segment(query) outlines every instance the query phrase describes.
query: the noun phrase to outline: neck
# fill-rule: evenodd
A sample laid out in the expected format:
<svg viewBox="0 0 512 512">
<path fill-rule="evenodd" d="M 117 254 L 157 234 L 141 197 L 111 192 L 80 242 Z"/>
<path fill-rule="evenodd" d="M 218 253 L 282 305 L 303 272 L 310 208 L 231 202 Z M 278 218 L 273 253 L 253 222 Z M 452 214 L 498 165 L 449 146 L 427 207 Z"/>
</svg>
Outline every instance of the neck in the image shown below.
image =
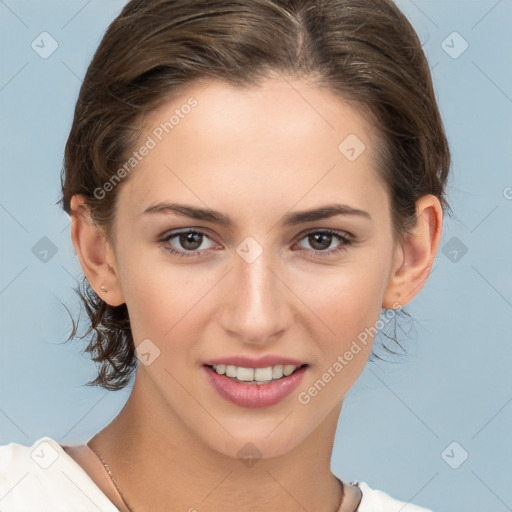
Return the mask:
<svg viewBox="0 0 512 512">
<path fill-rule="evenodd" d="M 313 433 L 300 444 L 284 454 L 276 457 L 245 459 L 231 457 L 212 449 L 191 432 L 170 409 L 156 399 L 149 400 L 136 379 L 130 398 L 118 416 L 89 442 L 90 446 L 102 454 L 132 511 L 136 512 L 140 510 L 205 512 L 222 510 L 227 512 L 279 510 L 283 512 L 310 510 L 321 512 L 338 512 L 342 498 L 342 489 L 339 482 L 330 471 L 330 459 L 341 405 L 331 412 Z"/>
</svg>

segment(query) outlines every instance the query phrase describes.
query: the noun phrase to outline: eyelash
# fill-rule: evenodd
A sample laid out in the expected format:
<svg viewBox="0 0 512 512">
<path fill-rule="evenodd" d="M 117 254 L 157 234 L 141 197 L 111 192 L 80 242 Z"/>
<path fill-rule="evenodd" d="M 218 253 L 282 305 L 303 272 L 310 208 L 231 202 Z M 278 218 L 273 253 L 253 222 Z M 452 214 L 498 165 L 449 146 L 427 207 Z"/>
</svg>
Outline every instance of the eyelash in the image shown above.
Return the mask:
<svg viewBox="0 0 512 512">
<path fill-rule="evenodd" d="M 347 246 L 353 245 L 356 241 L 341 233 L 336 231 L 325 229 L 320 230 L 315 230 L 305 233 L 299 240 L 299 242 L 311 235 L 315 234 L 319 234 L 331 236 L 337 239 L 341 243 L 333 249 L 329 250 L 316 250 L 312 249 L 306 251 L 314 253 L 315 256 L 326 257 L 347 250 Z M 177 250 L 168 245 L 171 240 L 183 234 L 195 234 L 211 239 L 208 235 L 202 231 L 189 228 L 181 231 L 175 231 L 165 234 L 159 241 L 166 251 L 181 257 L 200 257 L 203 251 L 183 251 Z"/>
</svg>

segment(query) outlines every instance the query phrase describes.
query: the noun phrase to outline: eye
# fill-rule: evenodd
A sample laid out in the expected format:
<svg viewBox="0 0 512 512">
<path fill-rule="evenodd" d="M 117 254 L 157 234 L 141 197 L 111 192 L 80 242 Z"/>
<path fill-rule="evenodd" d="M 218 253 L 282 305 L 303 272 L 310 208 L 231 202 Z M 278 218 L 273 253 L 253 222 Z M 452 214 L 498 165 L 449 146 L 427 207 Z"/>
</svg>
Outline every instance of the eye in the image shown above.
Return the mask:
<svg viewBox="0 0 512 512">
<path fill-rule="evenodd" d="M 174 231 L 163 236 L 160 240 L 161 243 L 168 252 L 185 257 L 199 256 L 201 251 L 215 247 L 215 245 L 206 234 L 200 231 L 189 229 L 178 232 Z M 204 242 L 208 240 L 210 244 Z"/>
<path fill-rule="evenodd" d="M 308 249 L 301 244 L 305 241 L 312 248 L 312 252 L 322 256 L 340 252 L 347 249 L 347 246 L 353 243 L 353 240 L 347 235 L 329 230 L 319 230 L 306 234 L 301 240 L 299 246 Z M 331 247 L 334 247 L 329 250 L 325 250 Z M 332 242 L 336 242 L 334 246 Z"/>
<path fill-rule="evenodd" d="M 175 231 L 166 233 L 158 240 L 167 252 L 183 257 L 197 257 L 202 255 L 203 251 L 210 249 L 215 248 L 215 244 L 206 233 L 198 230 L 188 228 L 181 231 Z M 328 256 L 346 250 L 349 245 L 355 242 L 349 235 L 330 230 L 318 230 L 310 232 L 303 236 L 298 246 L 312 253 L 316 256 Z M 310 245 L 311 250 L 304 246 L 304 242 Z"/>
</svg>

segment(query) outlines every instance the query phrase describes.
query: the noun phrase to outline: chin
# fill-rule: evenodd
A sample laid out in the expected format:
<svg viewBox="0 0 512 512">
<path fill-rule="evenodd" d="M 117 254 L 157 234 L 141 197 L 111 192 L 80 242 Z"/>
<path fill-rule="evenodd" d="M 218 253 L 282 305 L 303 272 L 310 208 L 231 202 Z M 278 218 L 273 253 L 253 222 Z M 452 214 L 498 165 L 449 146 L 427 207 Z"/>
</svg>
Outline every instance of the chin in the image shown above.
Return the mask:
<svg viewBox="0 0 512 512">
<path fill-rule="evenodd" d="M 208 432 L 196 431 L 196 435 L 212 450 L 228 457 L 241 460 L 248 459 L 269 459 L 286 455 L 304 442 L 317 429 L 317 424 L 309 424 L 304 416 L 304 411 L 297 411 L 289 408 L 273 412 L 262 418 L 250 418 L 248 413 L 241 413 L 241 418 L 228 420 L 217 416 L 218 421 L 226 430 L 219 428 L 215 434 L 212 430 Z M 310 414 L 315 414 L 311 409 Z M 298 416 L 302 412 L 302 417 Z"/>
</svg>

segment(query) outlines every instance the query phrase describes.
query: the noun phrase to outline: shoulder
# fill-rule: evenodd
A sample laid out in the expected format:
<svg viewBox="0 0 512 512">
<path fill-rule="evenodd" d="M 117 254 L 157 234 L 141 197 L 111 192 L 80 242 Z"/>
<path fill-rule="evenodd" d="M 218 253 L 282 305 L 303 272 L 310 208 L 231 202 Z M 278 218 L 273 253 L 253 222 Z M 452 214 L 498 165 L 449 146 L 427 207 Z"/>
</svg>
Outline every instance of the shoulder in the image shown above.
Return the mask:
<svg viewBox="0 0 512 512">
<path fill-rule="evenodd" d="M 0 495 L 2 512 L 25 512 L 29 510 L 35 512 L 85 511 L 92 509 L 107 512 L 116 512 L 118 511 L 76 462 L 70 457 L 59 443 L 46 435 L 28 446 L 16 443 L 11 443 L 0 446 Z"/>
<path fill-rule="evenodd" d="M 359 487 L 362 493 L 362 499 L 356 512 L 432 512 L 432 511 L 407 502 L 400 501 L 391 497 L 387 494 L 385 492 L 373 489 L 365 482 L 354 481 L 349 484 Z"/>
</svg>

